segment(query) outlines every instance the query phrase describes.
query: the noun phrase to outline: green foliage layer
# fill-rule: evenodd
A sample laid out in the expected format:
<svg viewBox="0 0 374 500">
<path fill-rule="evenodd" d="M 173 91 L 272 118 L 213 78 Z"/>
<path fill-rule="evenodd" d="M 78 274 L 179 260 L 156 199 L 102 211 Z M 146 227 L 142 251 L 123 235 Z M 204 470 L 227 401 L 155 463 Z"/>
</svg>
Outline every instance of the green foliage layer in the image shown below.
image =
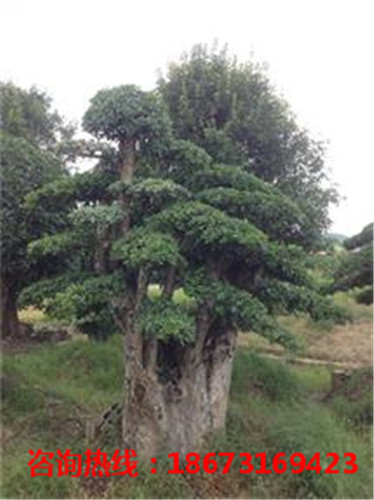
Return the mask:
<svg viewBox="0 0 374 500">
<path fill-rule="evenodd" d="M 281 190 L 250 172 L 246 166 L 215 165 L 209 155 L 195 143 L 170 137 L 166 112 L 157 96 L 132 86 L 123 86 L 97 92 L 84 118 L 84 128 L 98 137 L 116 141 L 119 147 L 118 162 L 112 165 L 99 163 L 92 171 L 45 187 L 28 198 L 28 203 L 34 207 L 45 206 L 52 200 L 66 201 L 72 208 L 66 232 L 53 236 L 46 236 L 29 246 L 30 255 L 40 259 L 57 256 L 64 260 L 70 276 L 78 270 L 93 277 L 91 281 L 69 285 L 66 290 L 56 293 L 50 301 L 56 301 L 56 307 L 49 305 L 50 311 L 62 311 L 74 321 L 106 336 L 114 325 L 107 320 L 114 311 L 116 318 L 134 314 L 135 323 L 144 335 L 153 335 L 159 340 L 171 339 L 182 344 L 198 336 L 200 318 L 204 311 L 209 315 L 209 324 L 226 331 L 254 329 L 272 340 L 291 345 L 290 336 L 278 326 L 273 316 L 277 309 L 306 312 L 314 317 L 336 315 L 342 319 L 331 304 L 310 289 L 310 282 L 306 268 L 306 249 L 310 248 L 315 230 L 303 208 L 286 196 Z M 101 284 L 116 271 L 121 273 L 124 285 L 115 296 Z M 196 308 L 185 313 L 174 300 L 174 291 L 183 290 Z M 151 283 L 162 291 L 158 302 L 149 301 L 147 289 Z M 96 301 L 96 284 L 105 296 Z M 155 138 L 159 139 L 159 147 L 149 148 Z M 162 333 L 162 317 L 166 328 Z"/>
</svg>

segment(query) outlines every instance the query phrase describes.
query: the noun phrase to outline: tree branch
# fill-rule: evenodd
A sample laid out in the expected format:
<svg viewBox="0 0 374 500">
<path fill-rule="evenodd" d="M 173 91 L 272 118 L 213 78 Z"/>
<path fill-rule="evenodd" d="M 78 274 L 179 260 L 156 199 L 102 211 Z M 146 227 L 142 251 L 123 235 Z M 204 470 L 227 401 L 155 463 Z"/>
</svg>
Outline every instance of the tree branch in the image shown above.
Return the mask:
<svg viewBox="0 0 374 500">
<path fill-rule="evenodd" d="M 149 277 L 148 273 L 144 268 L 140 268 L 138 272 L 137 287 L 135 303 L 135 310 L 138 310 L 141 304 L 141 302 L 146 295 L 148 290 L 148 285 Z"/>
<path fill-rule="evenodd" d="M 162 294 L 162 297 L 166 299 L 171 299 L 174 289 L 176 272 L 176 268 L 175 266 L 171 266 L 168 270 Z"/>
<path fill-rule="evenodd" d="M 158 344 L 157 339 L 153 338 L 149 338 L 143 341 L 143 366 L 145 367 L 149 374 L 155 374 L 157 363 L 157 352 Z"/>
</svg>

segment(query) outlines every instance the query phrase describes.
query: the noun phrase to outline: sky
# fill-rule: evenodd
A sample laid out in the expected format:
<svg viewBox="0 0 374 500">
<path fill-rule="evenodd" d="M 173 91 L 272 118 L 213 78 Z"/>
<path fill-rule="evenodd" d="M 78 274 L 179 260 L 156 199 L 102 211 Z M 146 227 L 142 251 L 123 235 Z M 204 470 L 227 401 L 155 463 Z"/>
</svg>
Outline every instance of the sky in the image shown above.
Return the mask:
<svg viewBox="0 0 374 500">
<path fill-rule="evenodd" d="M 0 0 L 0 79 L 25 87 L 36 85 L 51 96 L 58 111 L 78 124 L 92 97 L 100 88 L 129 83 L 137 84 L 146 90 L 154 88 L 159 70 L 165 72 L 168 64 L 197 43 L 211 44 L 214 40 L 228 44 L 230 51 L 244 61 L 251 57 L 268 64 L 270 77 L 278 92 L 288 100 L 301 126 L 307 127 L 313 137 L 327 141 L 326 166 L 343 199 L 338 207 L 331 210 L 332 225 L 331 230 L 348 236 L 358 232 L 374 218 L 372 203 L 373 179 L 374 55 L 374 2 L 370 0 L 225 0 L 131 0 Z"/>
</svg>

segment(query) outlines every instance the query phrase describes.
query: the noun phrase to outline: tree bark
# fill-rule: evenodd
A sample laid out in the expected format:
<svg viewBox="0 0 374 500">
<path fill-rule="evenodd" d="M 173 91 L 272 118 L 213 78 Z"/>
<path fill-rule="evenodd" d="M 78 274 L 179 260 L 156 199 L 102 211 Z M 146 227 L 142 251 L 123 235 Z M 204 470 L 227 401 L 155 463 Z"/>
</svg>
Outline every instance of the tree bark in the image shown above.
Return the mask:
<svg viewBox="0 0 374 500">
<path fill-rule="evenodd" d="M 95 244 L 94 267 L 96 273 L 100 275 L 104 274 L 108 270 L 109 266 L 110 239 L 110 232 L 109 228 L 100 229 L 97 230 L 97 236 Z"/>
<path fill-rule="evenodd" d="M 1 308 L 0 329 L 2 337 L 15 337 L 19 335 L 20 329 L 20 325 L 18 316 L 17 305 L 17 295 L 13 288 L 8 284 L 7 284 L 5 279 L 2 279 L 1 282 L 1 298 L 0 296 Z"/>
<path fill-rule="evenodd" d="M 168 269 L 165 282 L 162 294 L 164 298 L 170 299 L 172 297 L 174 289 L 175 280 L 176 272 L 176 266 L 172 266 Z"/>
<path fill-rule="evenodd" d="M 175 341 L 161 342 L 154 339 L 144 339 L 137 329 L 135 319 L 142 299 L 147 292 L 148 278 L 144 270 L 140 270 L 138 275 L 129 279 L 126 295 L 115 316 L 116 321 L 124 335 L 124 391 L 122 433 L 124 446 L 135 450 L 139 456 L 150 457 L 163 451 L 185 453 L 196 451 L 207 434 L 224 427 L 230 386 L 232 365 L 236 342 L 236 334 L 221 325 L 211 325 L 210 310 L 209 304 L 203 305 L 196 319 L 196 343 L 192 346 L 186 347 Z M 135 140 L 127 140 L 120 143 L 121 162 L 121 181 L 130 182 L 135 170 Z M 125 192 L 120 199 L 125 216 L 121 229 L 122 236 L 126 235 L 130 227 L 129 199 Z M 168 272 L 163 292 L 164 298 L 170 298 L 173 293 L 176 269 L 172 268 Z"/>
<path fill-rule="evenodd" d="M 121 181 L 126 182 L 131 182 L 136 167 L 135 156 L 135 147 L 136 141 L 133 137 L 129 139 L 125 139 L 121 141 L 119 146 L 121 159 L 120 173 L 120 177 Z M 123 210 L 124 216 L 123 220 L 121 224 L 121 232 L 124 236 L 128 231 L 130 227 L 130 212 L 129 208 L 130 200 L 129 196 L 125 193 L 121 193 L 119 200 Z"/>
<path fill-rule="evenodd" d="M 127 139 L 124 139 L 121 141 L 119 146 L 121 158 L 120 177 L 122 181 L 131 181 L 135 170 L 135 146 L 136 142 L 135 138 L 131 138 Z"/>
<path fill-rule="evenodd" d="M 124 445 L 135 450 L 139 456 L 147 458 L 161 452 L 178 452 L 184 456 L 190 452 L 196 452 L 203 442 L 205 436 L 212 432 L 224 428 L 231 378 L 232 365 L 236 344 L 236 334 L 228 331 L 218 332 L 209 331 L 201 351 L 191 355 L 192 348 L 182 348 L 176 345 L 157 343 L 157 364 L 152 363 L 152 358 L 146 348 L 146 356 L 142 363 L 133 363 L 131 376 L 127 380 L 127 396 L 123 416 L 123 435 Z M 140 355 L 140 347 L 126 345 L 126 355 L 128 359 L 130 347 L 138 360 Z M 175 361 L 174 365 L 170 366 L 171 359 Z"/>
</svg>

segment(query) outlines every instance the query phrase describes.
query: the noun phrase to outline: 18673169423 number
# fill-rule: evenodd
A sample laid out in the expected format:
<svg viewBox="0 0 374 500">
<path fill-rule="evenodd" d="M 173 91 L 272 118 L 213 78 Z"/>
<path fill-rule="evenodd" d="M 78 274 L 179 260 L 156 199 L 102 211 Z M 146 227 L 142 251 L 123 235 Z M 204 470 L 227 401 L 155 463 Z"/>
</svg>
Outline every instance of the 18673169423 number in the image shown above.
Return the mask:
<svg viewBox="0 0 374 500">
<path fill-rule="evenodd" d="M 188 453 L 185 457 L 181 457 L 178 453 L 171 453 L 167 456 L 172 460 L 172 468 L 167 472 L 170 474 L 195 474 L 201 471 L 209 474 L 218 473 L 227 474 L 233 466 L 235 455 L 239 455 L 240 466 L 239 471 L 242 474 L 282 474 L 288 471 L 293 474 L 301 474 L 304 470 L 313 471 L 317 474 L 337 474 L 341 473 L 348 474 L 353 474 L 358 471 L 358 466 L 356 462 L 356 454 L 348 452 L 341 456 L 334 452 L 323 454 L 317 452 L 308 458 L 302 453 L 295 452 L 287 457 L 285 452 L 276 453 L 273 457 L 268 457 L 264 451 L 253 455 L 245 452 L 238 454 L 228 452 L 216 453 L 211 452 L 204 455 L 196 453 Z"/>
</svg>

